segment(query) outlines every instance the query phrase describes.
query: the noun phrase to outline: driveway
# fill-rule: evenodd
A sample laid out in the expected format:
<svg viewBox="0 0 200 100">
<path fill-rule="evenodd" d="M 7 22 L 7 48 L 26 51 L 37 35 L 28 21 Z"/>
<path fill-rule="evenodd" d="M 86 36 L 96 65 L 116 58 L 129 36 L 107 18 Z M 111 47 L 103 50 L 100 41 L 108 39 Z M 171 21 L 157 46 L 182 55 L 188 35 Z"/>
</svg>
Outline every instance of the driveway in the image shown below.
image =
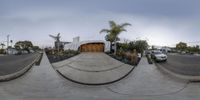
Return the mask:
<svg viewBox="0 0 200 100">
<path fill-rule="evenodd" d="M 171 54 L 168 54 L 168 61 L 163 63 L 157 63 L 157 65 L 165 68 L 175 73 L 177 73 L 183 75 L 196 76 L 200 76 L 200 56 L 188 55 Z"/>
<path fill-rule="evenodd" d="M 112 58 L 104 53 L 82 53 L 74 57 L 57 63 L 53 63 L 54 68 L 58 71 L 61 75 L 70 80 L 78 83 L 94 85 L 110 83 L 117 81 L 125 77 L 126 76 L 133 70 L 134 66 L 128 65 L 121 62 Z"/>
</svg>

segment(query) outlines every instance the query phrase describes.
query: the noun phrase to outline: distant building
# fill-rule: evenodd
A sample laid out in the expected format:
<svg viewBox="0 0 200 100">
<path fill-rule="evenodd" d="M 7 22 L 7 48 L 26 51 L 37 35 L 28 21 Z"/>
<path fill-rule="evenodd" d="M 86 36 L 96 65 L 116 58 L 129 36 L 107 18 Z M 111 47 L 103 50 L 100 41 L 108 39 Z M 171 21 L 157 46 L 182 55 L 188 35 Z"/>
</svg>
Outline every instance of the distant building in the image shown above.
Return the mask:
<svg viewBox="0 0 200 100">
<path fill-rule="evenodd" d="M 167 53 L 172 51 L 172 49 L 168 47 L 162 47 L 160 50 L 163 52 Z"/>
<path fill-rule="evenodd" d="M 80 39 L 79 37 L 75 37 L 74 39 L 73 37 L 73 42 L 66 44 L 64 47 L 65 50 L 77 50 L 81 52 L 106 52 L 110 51 L 110 42 L 105 41 L 101 40 L 94 40 L 82 41 L 78 40 Z"/>
<path fill-rule="evenodd" d="M 154 50 L 159 50 L 164 53 L 167 53 L 172 51 L 173 50 L 169 47 L 165 46 L 157 46 L 153 45 L 152 48 Z"/>
</svg>

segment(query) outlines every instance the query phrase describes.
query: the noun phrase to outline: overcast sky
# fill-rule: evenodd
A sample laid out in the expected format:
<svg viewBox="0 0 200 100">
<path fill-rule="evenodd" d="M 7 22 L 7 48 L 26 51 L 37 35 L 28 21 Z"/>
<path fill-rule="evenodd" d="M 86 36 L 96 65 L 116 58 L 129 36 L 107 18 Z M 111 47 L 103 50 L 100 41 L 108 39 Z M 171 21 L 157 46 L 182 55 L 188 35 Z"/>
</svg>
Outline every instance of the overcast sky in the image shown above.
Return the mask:
<svg viewBox="0 0 200 100">
<path fill-rule="evenodd" d="M 72 37 L 80 36 L 80 40 L 103 40 L 105 35 L 106 34 L 99 34 L 99 31 L 104 28 L 109 28 L 108 21 L 113 20 L 119 23 L 130 22 L 132 26 L 127 27 L 127 32 L 123 32 L 119 37 L 123 39 L 125 38 L 130 40 L 143 39 L 148 40 L 149 44 L 154 45 L 161 45 L 174 46 L 177 42 L 181 41 L 186 42 L 195 42 L 200 44 L 200 35 L 199 31 L 200 27 L 200 0 L 0 0 L 0 42 L 7 40 L 5 35 L 10 34 L 10 38 L 15 42 L 19 40 L 31 40 L 36 45 L 45 46 L 49 46 L 53 44 L 54 40 L 47 35 L 51 34 L 54 35 L 60 32 L 62 37 L 61 40 L 66 41 L 72 41 Z"/>
</svg>

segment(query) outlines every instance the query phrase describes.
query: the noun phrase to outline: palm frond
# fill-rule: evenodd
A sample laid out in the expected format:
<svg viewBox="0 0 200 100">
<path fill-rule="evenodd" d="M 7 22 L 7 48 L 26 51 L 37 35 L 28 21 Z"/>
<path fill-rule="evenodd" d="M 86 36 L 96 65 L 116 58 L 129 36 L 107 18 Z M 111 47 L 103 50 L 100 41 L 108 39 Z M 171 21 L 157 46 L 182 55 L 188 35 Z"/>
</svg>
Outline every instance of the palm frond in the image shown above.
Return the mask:
<svg viewBox="0 0 200 100">
<path fill-rule="evenodd" d="M 126 32 L 127 30 L 123 28 L 120 29 L 121 32 L 124 31 Z"/>
<path fill-rule="evenodd" d="M 129 23 L 122 23 L 124 24 L 120 24 L 120 28 L 122 28 L 126 26 L 131 26 L 131 24 Z"/>
<path fill-rule="evenodd" d="M 101 33 L 106 32 L 104 33 L 109 33 L 111 31 L 108 29 L 103 29 L 99 32 Z"/>
<path fill-rule="evenodd" d="M 117 26 L 117 24 L 113 21 L 109 21 L 109 24 L 111 28 L 113 28 Z"/>
</svg>

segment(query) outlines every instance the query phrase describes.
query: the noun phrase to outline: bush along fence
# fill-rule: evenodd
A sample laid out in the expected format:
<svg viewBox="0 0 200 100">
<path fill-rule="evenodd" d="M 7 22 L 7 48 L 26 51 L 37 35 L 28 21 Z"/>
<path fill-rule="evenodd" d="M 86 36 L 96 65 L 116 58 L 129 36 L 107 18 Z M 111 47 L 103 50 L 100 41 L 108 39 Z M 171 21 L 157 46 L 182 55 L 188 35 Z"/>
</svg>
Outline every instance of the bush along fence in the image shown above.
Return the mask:
<svg viewBox="0 0 200 100">
<path fill-rule="evenodd" d="M 117 55 L 115 55 L 111 53 L 106 53 L 113 58 L 118 60 L 124 63 L 131 65 L 137 66 L 137 65 L 139 62 L 141 58 L 138 57 L 136 50 L 132 51 L 134 52 L 129 52 L 119 51 L 115 54 Z"/>
<path fill-rule="evenodd" d="M 51 50 L 45 50 L 45 51 L 50 62 L 52 63 L 64 60 L 72 57 L 79 54 L 79 51 L 69 50 L 64 50 L 66 51 L 62 50 L 58 51 L 53 49 Z"/>
<path fill-rule="evenodd" d="M 147 57 L 147 60 L 149 64 L 153 64 L 153 61 L 149 53 L 146 57 Z"/>
</svg>

